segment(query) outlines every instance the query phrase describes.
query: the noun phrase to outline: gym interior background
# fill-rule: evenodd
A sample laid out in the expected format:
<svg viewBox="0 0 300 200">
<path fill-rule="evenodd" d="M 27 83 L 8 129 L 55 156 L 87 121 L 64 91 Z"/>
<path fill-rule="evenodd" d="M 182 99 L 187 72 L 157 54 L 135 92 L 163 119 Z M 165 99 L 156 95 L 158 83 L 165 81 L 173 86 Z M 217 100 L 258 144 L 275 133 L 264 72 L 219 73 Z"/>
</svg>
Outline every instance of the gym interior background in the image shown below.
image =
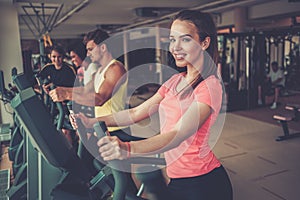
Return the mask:
<svg viewBox="0 0 300 200">
<path fill-rule="evenodd" d="M 76 41 L 81 42 L 84 33 L 100 27 L 113 35 L 137 28 L 136 31 L 124 35 L 121 50 L 125 51 L 132 44 L 141 44 L 146 46 L 150 43 L 159 48 L 167 46 L 166 35 L 157 31 L 151 31 L 161 28 L 168 28 L 168 19 L 181 9 L 194 9 L 209 12 L 214 16 L 218 29 L 218 43 L 220 58 L 219 65 L 226 91 L 227 102 L 226 107 L 227 116 L 221 137 L 213 149 L 222 161 L 233 181 L 235 199 L 276 199 L 287 200 L 299 199 L 300 193 L 298 189 L 300 174 L 297 170 L 300 166 L 299 157 L 300 148 L 299 139 L 295 137 L 300 130 L 299 118 L 300 92 L 300 1 L 296 0 L 192 0 L 186 1 L 178 0 L 160 1 L 138 0 L 113 0 L 109 1 L 85 0 L 64 1 L 52 0 L 46 1 L 24 0 L 0 0 L 0 6 L 0 68 L 3 72 L 5 87 L 8 88 L 8 83 L 12 83 L 12 68 L 16 69 L 18 73 L 23 73 L 29 76 L 35 71 L 38 63 L 43 64 L 43 59 L 45 47 L 53 42 L 62 44 L 66 47 Z M 264 99 L 264 106 L 257 105 L 257 97 L 258 79 L 270 70 L 271 61 L 277 61 L 285 74 L 285 86 L 279 98 L 280 106 L 275 110 L 270 110 L 268 105 L 272 103 L 272 94 L 267 94 Z M 129 70 L 137 66 L 160 62 L 167 65 L 172 64 L 166 51 L 158 51 L 153 48 L 138 50 L 125 54 L 122 58 Z M 151 64 L 134 79 L 153 80 L 160 83 L 170 75 L 158 66 Z M 6 123 L 12 128 L 15 121 L 11 114 L 12 110 L 9 104 L 1 102 L 0 116 L 1 132 L 7 130 Z M 1 141 L 2 147 L 1 155 L 5 157 L 9 142 Z M 280 135 L 294 135 L 287 140 L 276 141 Z M 1 159 L 1 169 L 5 169 L 8 165 L 3 164 L 5 158 Z M 274 119 L 274 115 L 284 115 L 283 119 Z M 147 31 L 142 27 L 154 27 Z"/>
</svg>

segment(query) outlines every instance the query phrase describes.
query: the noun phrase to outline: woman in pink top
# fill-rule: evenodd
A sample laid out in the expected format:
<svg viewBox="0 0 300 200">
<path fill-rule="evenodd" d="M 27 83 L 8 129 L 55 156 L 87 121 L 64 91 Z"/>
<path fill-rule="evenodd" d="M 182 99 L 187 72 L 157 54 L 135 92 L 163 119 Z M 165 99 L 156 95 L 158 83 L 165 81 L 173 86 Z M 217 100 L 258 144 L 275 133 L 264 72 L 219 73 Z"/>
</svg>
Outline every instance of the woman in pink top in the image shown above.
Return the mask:
<svg viewBox="0 0 300 200">
<path fill-rule="evenodd" d="M 178 67 L 186 67 L 186 72 L 180 73 L 173 76 L 160 87 L 156 94 L 139 106 L 104 117 L 89 119 L 80 114 L 76 116 L 81 119 L 85 126 L 90 127 L 97 121 L 104 121 L 109 126 L 126 126 L 132 124 L 148 117 L 158 110 L 160 118 L 161 133 L 147 139 L 139 141 L 123 142 L 116 137 L 106 136 L 98 141 L 99 151 L 104 160 L 122 159 L 164 152 L 167 165 L 167 174 L 170 179 L 168 186 L 170 199 L 205 200 L 232 200 L 232 188 L 227 173 L 209 147 L 208 142 L 211 127 L 214 123 L 219 113 L 222 102 L 222 86 L 217 73 L 216 63 L 218 54 L 217 49 L 217 34 L 215 25 L 210 15 L 202 12 L 186 10 L 176 15 L 172 23 L 170 33 L 170 44 L 169 49 L 173 56 Z"/>
</svg>

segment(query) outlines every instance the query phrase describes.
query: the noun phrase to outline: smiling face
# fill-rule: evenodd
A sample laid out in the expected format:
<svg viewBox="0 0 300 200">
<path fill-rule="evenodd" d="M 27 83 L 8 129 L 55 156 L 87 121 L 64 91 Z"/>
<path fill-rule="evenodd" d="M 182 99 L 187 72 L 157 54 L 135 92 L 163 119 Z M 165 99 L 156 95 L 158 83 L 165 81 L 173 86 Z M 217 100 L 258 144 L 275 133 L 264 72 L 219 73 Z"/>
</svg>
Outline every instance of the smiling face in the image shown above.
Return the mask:
<svg viewBox="0 0 300 200">
<path fill-rule="evenodd" d="M 203 50 L 200 40 L 197 29 L 193 23 L 186 21 L 179 20 L 175 20 L 172 24 L 170 34 L 170 44 L 169 49 L 173 56 L 175 60 L 178 67 L 193 66 L 201 66 L 202 62 L 201 62 L 203 54 Z"/>
<path fill-rule="evenodd" d="M 63 55 L 62 55 L 58 52 L 56 50 L 52 50 L 51 53 L 50 57 L 52 62 L 55 66 L 56 69 L 60 69 L 62 65 L 63 61 Z"/>
<path fill-rule="evenodd" d="M 77 55 L 74 51 L 70 51 L 70 55 L 72 63 L 77 67 L 81 66 L 81 65 L 83 61 L 82 60 L 78 55 L 78 53 Z"/>
</svg>

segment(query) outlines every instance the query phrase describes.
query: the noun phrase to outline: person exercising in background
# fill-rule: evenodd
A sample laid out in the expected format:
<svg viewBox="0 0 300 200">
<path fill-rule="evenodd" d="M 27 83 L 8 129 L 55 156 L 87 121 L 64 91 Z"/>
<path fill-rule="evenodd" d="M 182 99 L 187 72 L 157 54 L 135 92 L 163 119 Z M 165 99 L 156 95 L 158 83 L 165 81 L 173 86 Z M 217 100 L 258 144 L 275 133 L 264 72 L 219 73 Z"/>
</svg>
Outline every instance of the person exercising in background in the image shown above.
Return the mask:
<svg viewBox="0 0 300 200">
<path fill-rule="evenodd" d="M 164 152 L 166 163 L 167 174 L 170 179 L 168 186 L 169 199 L 176 200 L 232 200 L 233 198 L 231 182 L 224 168 L 212 151 L 208 143 L 211 128 L 218 116 L 222 105 L 222 88 L 221 81 L 217 73 L 216 63 L 218 55 L 216 27 L 210 14 L 192 10 L 186 10 L 180 12 L 175 16 L 171 26 L 170 35 L 170 44 L 169 49 L 173 56 L 178 67 L 182 68 L 186 67 L 187 71 L 175 75 L 165 82 L 154 95 L 139 106 L 109 115 L 96 118 L 88 118 L 80 113 L 71 118 L 72 125 L 77 128 L 76 119 L 79 118 L 86 127 L 91 128 L 98 121 L 103 121 L 109 126 L 127 126 L 146 118 L 155 113 L 159 112 L 161 133 L 141 141 L 123 142 L 118 137 L 110 136 L 105 136 L 98 141 L 99 153 L 105 161 L 117 159 L 122 160 L 127 158 L 160 153 Z"/>
<path fill-rule="evenodd" d="M 69 54 L 71 58 L 71 61 L 77 74 L 76 83 L 73 85 L 78 86 L 82 86 L 83 84 L 84 72 L 84 68 L 82 65 L 83 61 L 84 62 L 86 55 L 86 49 L 83 43 L 80 42 L 73 45 L 69 48 Z"/>
<path fill-rule="evenodd" d="M 65 52 L 62 46 L 58 45 L 55 45 L 50 48 L 50 58 L 52 62 L 45 65 L 37 75 L 41 79 L 43 80 L 48 79 L 50 83 L 50 84 L 46 83 L 48 84 L 41 83 L 44 90 L 48 95 L 49 93 L 49 89 L 52 84 L 53 84 L 58 87 L 69 87 L 69 88 L 73 87 L 76 77 L 76 73 L 73 67 L 65 62 L 63 61 L 65 57 Z M 62 127 L 62 131 L 70 143 L 74 145 L 76 144 L 77 139 L 76 139 L 74 131 L 69 130 Z M 55 116 L 58 113 L 54 113 Z"/>
<path fill-rule="evenodd" d="M 65 56 L 65 52 L 62 46 L 58 45 L 55 45 L 50 48 L 50 55 L 51 63 L 46 64 L 37 75 L 43 79 L 44 79 L 48 78 L 51 82 L 57 86 L 69 87 L 73 87 L 75 79 L 76 79 L 76 72 L 71 65 L 67 64 L 64 60 Z M 48 88 L 44 88 L 47 89 L 48 92 Z"/>
<path fill-rule="evenodd" d="M 280 95 L 280 90 L 284 87 L 285 79 L 283 71 L 279 68 L 278 64 L 279 63 L 275 61 L 271 63 L 271 66 L 270 71 L 267 76 L 267 77 L 270 81 L 272 85 L 272 89 L 276 90 L 275 91 L 274 98 L 274 100 L 270 108 L 272 109 L 276 109 L 277 108 L 279 93 Z"/>
</svg>

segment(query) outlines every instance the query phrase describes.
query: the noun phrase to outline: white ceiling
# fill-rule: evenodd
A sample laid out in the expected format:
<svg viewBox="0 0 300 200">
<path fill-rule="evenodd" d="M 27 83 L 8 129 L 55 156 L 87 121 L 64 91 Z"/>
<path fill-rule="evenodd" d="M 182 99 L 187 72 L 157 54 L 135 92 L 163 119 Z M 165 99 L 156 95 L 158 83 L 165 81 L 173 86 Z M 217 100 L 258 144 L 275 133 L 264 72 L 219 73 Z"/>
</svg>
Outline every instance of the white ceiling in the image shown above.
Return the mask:
<svg viewBox="0 0 300 200">
<path fill-rule="evenodd" d="M 30 39 L 37 38 L 42 34 L 48 31 L 52 38 L 76 38 L 80 37 L 85 33 L 98 27 L 104 28 L 109 31 L 114 32 L 144 24 L 150 25 L 155 23 L 158 19 L 165 20 L 174 13 L 176 9 L 197 9 L 210 12 L 214 14 L 218 23 L 218 27 L 232 26 L 235 20 L 233 10 L 237 7 L 246 7 L 248 21 L 247 22 L 249 26 L 254 24 L 265 27 L 272 26 L 277 26 L 281 23 L 286 26 L 290 25 L 291 17 L 295 16 L 300 13 L 300 3 L 295 2 L 293 3 L 288 0 L 220 0 L 216 1 L 208 0 L 64 0 L 44 0 L 40 1 L 34 0 L 15 0 L 14 4 L 18 11 L 20 31 L 22 39 Z M 153 7 L 159 9 L 155 11 L 156 17 L 141 17 L 136 14 L 135 9 L 142 7 Z M 47 24 L 44 30 L 44 24 Z"/>
</svg>

